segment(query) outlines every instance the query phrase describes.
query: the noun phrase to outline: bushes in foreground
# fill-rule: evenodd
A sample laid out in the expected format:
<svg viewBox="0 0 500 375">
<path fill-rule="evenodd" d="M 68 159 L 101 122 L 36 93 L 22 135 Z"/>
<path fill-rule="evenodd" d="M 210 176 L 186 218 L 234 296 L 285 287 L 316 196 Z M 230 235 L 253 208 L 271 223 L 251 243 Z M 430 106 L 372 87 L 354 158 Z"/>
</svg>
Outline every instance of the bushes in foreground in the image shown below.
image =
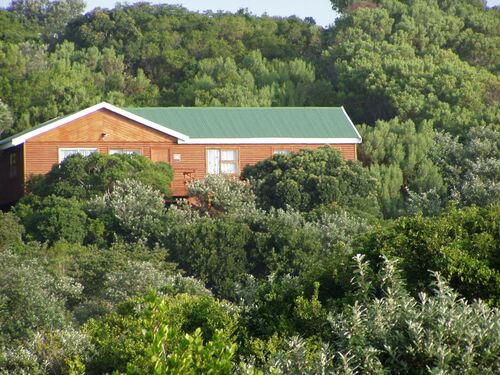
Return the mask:
<svg viewBox="0 0 500 375">
<path fill-rule="evenodd" d="M 496 374 L 500 369 L 498 355 L 500 351 L 500 317 L 498 309 L 488 307 L 484 302 L 467 303 L 448 287 L 439 276 L 435 275 L 434 291 L 431 295 L 422 294 L 417 298 L 411 297 L 405 289 L 394 262 L 385 260 L 379 274 L 370 276 L 370 269 L 362 256 L 357 256 L 352 296 L 356 301 L 343 307 L 343 312 L 331 312 L 328 321 L 333 339 L 327 343 L 311 343 L 299 337 L 288 339 L 277 353 L 272 356 L 264 367 L 266 373 L 286 374 L 293 373 L 315 374 L 320 373 L 361 374 L 386 373 L 410 373 L 414 374 L 467 373 Z"/>
<path fill-rule="evenodd" d="M 500 223 L 500 205 L 491 205 L 485 208 L 471 207 L 460 209 L 452 207 L 436 218 L 424 218 L 420 216 L 400 218 L 383 228 L 378 228 L 369 233 L 356 247 L 374 259 L 381 255 L 400 259 L 402 268 L 410 290 L 417 292 L 426 289 L 431 282 L 429 270 L 438 271 L 446 278 L 454 289 L 469 300 L 480 298 L 500 307 L 500 235 L 498 230 Z"/>
<path fill-rule="evenodd" d="M 406 291 L 394 261 L 384 260 L 379 273 L 373 274 L 361 255 L 354 258 L 354 276 L 350 294 L 352 301 L 339 309 L 323 307 L 313 296 L 307 305 L 303 299 L 296 299 L 295 308 L 310 312 L 303 315 L 329 333 L 329 340 L 294 338 L 276 338 L 267 356 L 259 356 L 258 346 L 254 346 L 255 353 L 248 352 L 242 357 L 237 356 L 238 330 L 244 329 L 244 323 L 227 303 L 208 297 L 194 297 L 181 294 L 173 297 L 152 296 L 123 306 L 122 312 L 88 324 L 86 330 L 95 346 L 94 356 L 87 365 L 91 373 L 116 370 L 122 371 L 126 369 L 131 373 L 161 373 L 168 372 L 203 373 L 209 370 L 216 370 L 220 373 L 268 373 L 279 374 L 302 373 L 423 373 L 476 372 L 491 374 L 499 372 L 498 354 L 500 350 L 500 318 L 498 310 L 481 302 L 467 303 L 448 287 L 438 274 L 434 276 L 434 290 L 430 295 L 424 294 L 415 299 Z M 94 367 L 100 363 L 106 367 Z"/>
</svg>

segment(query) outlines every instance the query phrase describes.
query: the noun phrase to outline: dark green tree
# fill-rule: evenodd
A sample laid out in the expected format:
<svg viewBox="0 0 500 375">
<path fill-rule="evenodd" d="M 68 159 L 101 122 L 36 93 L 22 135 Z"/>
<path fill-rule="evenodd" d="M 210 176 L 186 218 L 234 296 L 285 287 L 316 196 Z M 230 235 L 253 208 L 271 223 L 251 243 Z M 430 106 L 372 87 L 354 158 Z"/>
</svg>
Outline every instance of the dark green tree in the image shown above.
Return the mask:
<svg viewBox="0 0 500 375">
<path fill-rule="evenodd" d="M 14 211 L 20 218 L 26 229 L 26 237 L 31 240 L 37 240 L 41 242 L 47 241 L 51 244 L 59 240 L 65 240 L 71 243 L 79 244 L 83 242 L 87 234 L 89 222 L 88 217 L 84 210 L 82 203 L 75 198 L 66 198 L 52 195 L 42 198 L 35 196 L 29 196 L 20 201 L 15 207 Z"/>
<path fill-rule="evenodd" d="M 48 0 L 12 0 L 8 9 L 21 16 L 29 22 L 41 25 L 45 41 L 50 42 L 57 40 L 59 35 L 70 21 L 79 15 L 84 11 L 86 4 L 84 0 L 58 0 L 54 1 Z"/>
<path fill-rule="evenodd" d="M 87 199 L 92 198 L 96 195 L 101 195 L 112 189 L 114 183 L 130 178 L 152 187 L 164 194 L 170 194 L 170 185 L 173 175 L 172 169 L 168 164 L 161 162 L 154 163 L 144 156 L 138 155 L 108 155 L 95 153 L 85 158 L 78 154 L 67 158 L 59 165 L 55 165 L 47 175 L 33 180 L 30 191 L 37 196 L 47 196 L 51 194 L 69 198 Z"/>
<path fill-rule="evenodd" d="M 440 197 L 444 195 L 446 188 L 439 167 L 432 161 L 430 153 L 435 143 L 435 134 L 430 123 L 426 122 L 417 127 L 411 120 L 401 122 L 397 118 L 389 121 L 377 121 L 374 127 L 361 126 L 360 130 L 363 136 L 363 143 L 359 146 L 358 156 L 365 166 L 369 167 L 371 173 L 378 181 L 378 195 L 384 216 L 389 217 L 409 213 L 413 208 L 409 200 L 409 196 L 421 196 L 429 192 L 434 192 L 438 200 L 431 206 L 423 208 L 425 214 L 436 213 L 440 208 Z"/>
<path fill-rule="evenodd" d="M 219 295 L 228 298 L 234 297 L 235 285 L 242 280 L 249 271 L 250 267 L 246 250 L 246 246 L 252 234 L 250 228 L 246 225 L 228 217 L 223 217 L 216 219 L 202 219 L 193 224 L 180 225 L 173 229 L 169 236 L 165 237 L 165 245 L 171 253 L 172 259 L 190 274 L 204 282 Z"/>
<path fill-rule="evenodd" d="M 451 208 L 434 218 L 424 218 L 420 216 L 400 218 L 385 228 L 378 228 L 373 231 L 359 244 L 360 250 L 365 252 L 375 260 L 381 255 L 398 258 L 406 280 L 411 291 L 427 290 L 432 279 L 429 271 L 436 271 L 448 279 L 451 286 L 469 300 L 480 298 L 498 306 L 500 295 L 499 233 L 497 229 L 500 219 L 498 205 L 492 205 L 485 208 L 471 207 L 461 209 Z"/>
<path fill-rule="evenodd" d="M 334 203 L 346 209 L 361 210 L 366 209 L 377 215 L 378 210 L 376 199 L 376 182 L 362 166 L 358 161 L 345 160 L 338 151 L 328 146 L 314 150 L 306 149 L 290 155 L 277 155 L 258 163 L 254 166 L 248 166 L 243 170 L 242 178 L 248 179 L 254 187 L 260 205 L 267 209 L 271 207 L 280 208 L 290 207 L 302 211 L 308 211 L 320 205 Z"/>
</svg>

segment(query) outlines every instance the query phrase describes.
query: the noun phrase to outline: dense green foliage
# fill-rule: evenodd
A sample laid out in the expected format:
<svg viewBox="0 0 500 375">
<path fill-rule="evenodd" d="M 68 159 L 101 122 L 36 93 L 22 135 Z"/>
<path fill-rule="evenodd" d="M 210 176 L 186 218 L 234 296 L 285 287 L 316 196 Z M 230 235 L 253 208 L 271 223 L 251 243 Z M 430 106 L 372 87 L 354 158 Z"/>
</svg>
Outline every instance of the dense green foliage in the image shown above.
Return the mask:
<svg viewBox="0 0 500 375">
<path fill-rule="evenodd" d="M 89 209 L 92 215 L 104 222 L 107 233 L 113 233 L 128 241 L 147 241 L 152 239 L 151 237 L 159 228 L 161 220 L 164 215 L 164 198 L 160 192 L 155 190 L 150 186 L 143 184 L 139 181 L 132 179 L 125 179 L 114 184 L 112 191 L 108 191 L 102 196 L 96 196 L 89 204 Z"/>
<path fill-rule="evenodd" d="M 441 279 L 437 278 L 433 295 L 421 294 L 418 300 L 408 295 L 392 262 L 386 261 L 376 278 L 370 277 L 368 267 L 361 257 L 357 257 L 353 289 L 354 303 L 345 306 L 344 311 L 329 315 L 327 328 L 334 338 L 332 347 L 325 346 L 313 348 L 301 339 L 293 338 L 288 341 L 286 346 L 271 358 L 268 365 L 269 369 L 279 374 L 300 373 L 384 373 L 388 372 L 421 374 L 428 373 L 478 372 L 492 375 L 500 370 L 498 359 L 500 344 L 496 336 L 500 329 L 498 311 L 480 302 L 469 304 L 459 298 Z M 381 291 L 373 290 L 376 284 Z M 374 298 L 374 293 L 381 295 Z"/>
<path fill-rule="evenodd" d="M 11 128 L 13 120 L 12 115 L 8 106 L 0 100 L 0 136 Z"/>
<path fill-rule="evenodd" d="M 498 9 L 486 9 L 480 0 L 331 0 L 341 17 L 328 30 L 315 25 L 312 19 L 257 17 L 246 12 L 198 14 L 172 5 L 118 5 L 111 10 L 98 8 L 82 16 L 82 0 L 40 1 L 16 0 L 0 12 L 0 137 L 105 100 L 118 105 L 344 106 L 363 134 L 357 161 L 345 161 L 336 150 L 328 147 L 272 157 L 244 170 L 243 179 L 212 175 L 188 185 L 192 205 L 182 201 L 169 207 L 165 205 L 173 175 L 171 166 L 134 155 L 75 155 L 54 166 L 46 177 L 32 176 L 27 195 L 8 213 L 0 213 L 0 373 L 73 374 L 129 373 L 134 374 L 190 373 L 194 374 L 387 373 L 498 373 L 500 352 L 499 142 L 498 63 L 500 19 Z"/>
<path fill-rule="evenodd" d="M 106 373 L 117 369 L 123 371 L 136 367 L 140 373 L 153 373 L 155 366 L 178 367 L 182 366 L 175 357 L 184 356 L 197 355 L 213 357 L 213 354 L 196 353 L 198 349 L 183 341 L 184 332 L 191 334 L 197 339 L 203 339 L 208 341 L 220 339 L 220 334 L 228 338 L 234 329 L 234 314 L 229 306 L 225 306 L 210 296 L 193 296 L 184 294 L 163 297 L 151 295 L 140 300 L 134 300 L 119 307 L 119 311 L 109 315 L 98 321 L 89 321 L 82 329 L 90 335 L 95 352 L 92 361 L 86 366 L 90 373 Z M 167 356 L 161 356 L 161 347 L 157 348 L 158 342 L 164 340 L 168 343 Z M 165 359 L 166 363 L 157 364 L 149 362 L 148 356 L 155 357 L 155 350 L 160 350 L 156 354 L 158 362 Z M 186 344 L 189 348 L 183 355 L 182 348 Z M 196 359 L 198 366 L 207 364 L 200 363 Z M 203 335 L 198 336 L 201 331 Z"/>
<path fill-rule="evenodd" d="M 359 158 L 369 169 L 372 176 L 379 182 L 378 189 L 378 197 L 385 217 L 391 217 L 414 211 L 422 211 L 426 214 L 436 214 L 441 207 L 441 199 L 445 191 L 445 185 L 438 166 L 434 164 L 429 154 L 429 150 L 434 144 L 434 134 L 430 122 L 424 122 L 417 128 L 411 119 L 401 123 L 397 118 L 389 121 L 378 121 L 374 127 L 362 126 L 361 131 L 364 137 L 359 149 Z M 421 197 L 431 195 L 435 198 L 426 204 L 418 206 L 415 202 L 415 197 Z"/>
<path fill-rule="evenodd" d="M 498 229 L 500 222 L 500 206 L 496 204 L 485 208 L 470 207 L 462 210 L 451 208 L 437 218 L 424 218 L 420 216 L 400 218 L 389 226 L 370 233 L 362 243 L 361 248 L 375 258 L 379 255 L 396 257 L 401 260 L 401 266 L 411 289 L 416 291 L 426 288 L 430 285 L 429 270 L 437 271 L 449 280 L 452 287 L 470 300 L 480 298 L 498 306 L 500 302 L 499 288 L 500 282 L 500 233 Z"/>
<path fill-rule="evenodd" d="M 421 374 L 426 368 L 463 370 L 474 369 L 495 373 L 498 350 L 498 309 L 473 300 L 480 298 L 497 307 L 499 294 L 498 231 L 499 206 L 450 208 L 435 217 L 412 216 L 370 223 L 334 205 L 303 213 L 290 209 L 257 210 L 257 198 L 246 183 L 226 178 L 212 177 L 190 185 L 200 202 L 199 206 L 165 206 L 159 192 L 132 179 L 115 182 L 112 190 L 96 196 L 90 204 L 76 198 L 32 196 L 16 205 L 14 213 L 1 215 L 2 308 L 0 318 L 5 340 L 0 358 L 1 369 L 61 373 L 83 369 L 90 374 L 116 371 L 134 373 L 158 373 L 167 369 L 200 373 L 208 370 L 281 373 L 362 368 L 366 370 L 417 368 Z M 398 259 L 404 282 L 400 280 L 393 261 L 380 261 L 380 256 Z M 431 270 L 440 272 L 438 291 L 433 286 Z M 371 267 L 358 257 L 352 260 L 358 250 L 371 259 Z M 448 283 L 470 302 L 458 300 Z M 82 241 L 77 228 L 89 231 Z M 23 238 L 44 241 L 45 245 L 35 242 L 23 242 Z M 354 287 L 350 286 L 354 266 L 356 276 Z M 461 356 L 466 344 L 470 355 Z M 231 206 L 231 192 L 235 192 L 235 203 Z M 429 296 L 415 296 L 424 289 Z M 84 217 L 88 224 L 78 222 L 77 217 Z M 344 332 L 349 332 L 353 339 L 346 340 Z M 95 223 L 102 223 L 100 236 Z M 182 271 L 195 278 L 178 275 Z"/>
<path fill-rule="evenodd" d="M 42 177 L 36 176 L 30 183 L 30 190 L 35 195 L 43 197 L 53 194 L 67 198 L 72 197 L 80 199 L 88 199 L 97 194 L 101 194 L 110 190 L 116 182 L 129 178 L 134 179 L 151 186 L 165 194 L 169 194 L 169 187 L 173 177 L 173 170 L 168 164 L 161 162 L 152 163 L 148 158 L 140 155 L 109 155 L 94 153 L 87 158 L 77 154 L 69 157 L 59 164 L 54 165 L 50 172 Z"/>
<path fill-rule="evenodd" d="M 254 166 L 247 166 L 242 174 L 242 178 L 249 179 L 253 184 L 261 206 L 267 209 L 271 207 L 280 208 L 290 207 L 302 211 L 308 211 L 323 204 L 334 203 L 340 207 L 358 209 L 362 207 L 367 207 L 377 213 L 377 204 L 375 199 L 374 190 L 376 180 L 370 178 L 369 173 L 358 163 L 354 161 L 347 161 L 341 156 L 340 152 L 329 147 L 318 150 L 303 150 L 295 154 L 287 155 L 276 155 L 272 158 L 259 162 Z"/>
</svg>

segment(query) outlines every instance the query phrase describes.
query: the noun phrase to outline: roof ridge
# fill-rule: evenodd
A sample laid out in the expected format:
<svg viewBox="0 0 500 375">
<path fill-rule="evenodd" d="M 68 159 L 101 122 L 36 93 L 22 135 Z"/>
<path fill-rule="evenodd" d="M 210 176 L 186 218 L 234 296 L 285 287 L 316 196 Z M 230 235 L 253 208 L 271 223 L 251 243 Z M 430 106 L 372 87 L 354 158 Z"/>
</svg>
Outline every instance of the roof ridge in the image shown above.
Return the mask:
<svg viewBox="0 0 500 375">
<path fill-rule="evenodd" d="M 28 139 L 60 126 L 101 109 L 105 109 L 171 136 L 177 138 L 179 143 L 185 143 L 196 138 L 208 140 L 214 143 L 223 142 L 239 142 L 251 140 L 264 143 L 283 142 L 293 143 L 306 141 L 320 143 L 361 143 L 361 137 L 343 107 L 189 107 L 185 106 L 175 107 L 142 107 L 120 108 L 104 102 L 95 105 L 72 114 L 54 119 L 0 141 L 0 150 L 23 143 Z"/>
<path fill-rule="evenodd" d="M 274 110 L 278 109 L 283 110 L 298 109 L 302 110 L 307 109 L 332 109 L 341 110 L 343 106 L 337 107 L 309 107 L 311 106 L 305 107 L 288 107 L 284 106 L 276 107 L 207 107 L 185 106 L 173 106 L 169 107 L 122 107 L 126 110 L 133 109 L 131 110 L 146 109 L 204 109 L 202 110 L 217 109 L 219 110 L 224 109 L 230 109 L 247 110 L 251 109 L 253 110 L 257 109 L 259 110 L 274 109 Z"/>
</svg>

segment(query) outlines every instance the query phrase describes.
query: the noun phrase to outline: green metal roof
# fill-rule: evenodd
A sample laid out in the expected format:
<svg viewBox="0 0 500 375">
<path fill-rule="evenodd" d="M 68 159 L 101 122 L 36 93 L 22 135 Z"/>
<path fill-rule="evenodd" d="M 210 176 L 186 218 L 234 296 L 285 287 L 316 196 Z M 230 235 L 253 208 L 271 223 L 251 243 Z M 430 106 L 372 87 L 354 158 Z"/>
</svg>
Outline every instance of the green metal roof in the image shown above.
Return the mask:
<svg viewBox="0 0 500 375">
<path fill-rule="evenodd" d="M 360 138 L 357 132 L 342 108 L 332 107 L 261 107 L 257 108 L 241 107 L 236 108 L 232 107 L 149 107 L 145 108 L 125 108 L 125 110 L 165 127 L 171 129 L 195 139 L 200 138 Z"/>
<path fill-rule="evenodd" d="M 206 140 L 212 142 L 235 142 L 244 139 L 250 143 L 287 141 L 296 140 L 314 142 L 328 138 L 328 142 L 337 141 L 345 143 L 361 143 L 361 137 L 357 131 L 343 108 L 325 107 L 261 107 L 257 108 L 241 107 L 158 107 L 121 109 L 104 102 L 70 115 L 59 117 L 4 139 L 0 140 L 0 149 L 8 148 L 24 142 L 27 139 L 43 132 L 64 124 L 72 118 L 76 118 L 100 109 L 107 109 L 159 130 L 179 138 L 182 142 L 202 143 Z"/>
</svg>

